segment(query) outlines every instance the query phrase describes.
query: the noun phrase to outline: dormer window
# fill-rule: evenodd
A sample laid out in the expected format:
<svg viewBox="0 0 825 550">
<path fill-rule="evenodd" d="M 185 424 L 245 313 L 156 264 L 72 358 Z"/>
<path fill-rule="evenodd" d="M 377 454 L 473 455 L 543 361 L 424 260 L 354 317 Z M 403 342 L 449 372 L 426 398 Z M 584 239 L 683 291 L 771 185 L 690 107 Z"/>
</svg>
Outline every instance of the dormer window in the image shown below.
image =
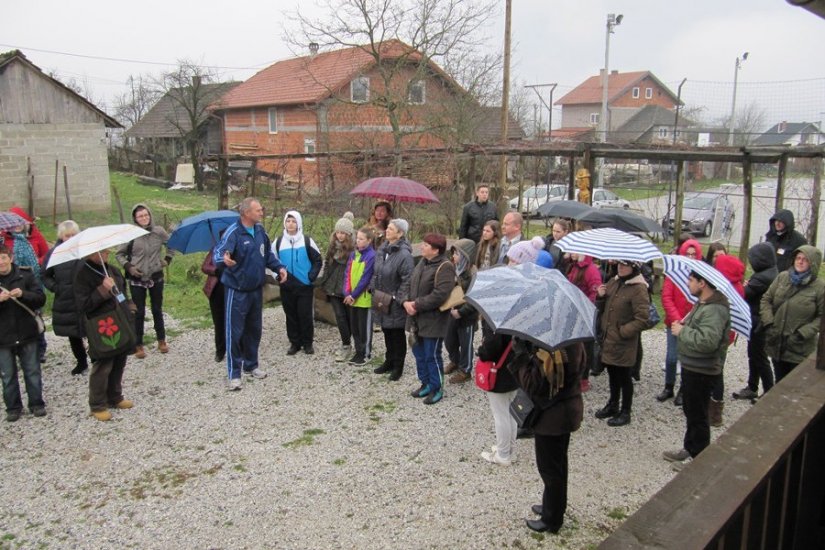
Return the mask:
<svg viewBox="0 0 825 550">
<path fill-rule="evenodd" d="M 408 103 L 416 105 L 423 105 L 426 101 L 426 84 L 424 80 L 417 80 L 410 83 L 408 95 Z"/>
<path fill-rule="evenodd" d="M 369 99 L 369 77 L 356 77 L 351 83 L 351 101 L 355 103 L 366 103 Z"/>
<path fill-rule="evenodd" d="M 632 98 L 634 99 L 638 99 L 640 96 L 640 88 L 638 87 L 633 87 L 632 90 Z"/>
</svg>

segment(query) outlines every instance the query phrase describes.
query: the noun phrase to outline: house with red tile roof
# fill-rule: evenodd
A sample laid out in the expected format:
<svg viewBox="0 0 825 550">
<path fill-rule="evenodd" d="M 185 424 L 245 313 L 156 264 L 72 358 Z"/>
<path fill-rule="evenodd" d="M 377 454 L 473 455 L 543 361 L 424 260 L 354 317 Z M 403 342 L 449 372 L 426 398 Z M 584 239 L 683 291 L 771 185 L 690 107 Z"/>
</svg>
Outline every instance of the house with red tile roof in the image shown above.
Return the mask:
<svg viewBox="0 0 825 550">
<path fill-rule="evenodd" d="M 608 141 L 615 141 L 609 133 L 620 128 L 647 106 L 654 106 L 674 111 L 680 99 L 650 71 L 641 71 L 621 73 L 614 70 L 608 76 Z M 603 70 L 599 75 L 591 76 L 553 104 L 562 106 L 561 129 L 553 131 L 554 137 L 583 141 L 595 141 L 599 124 L 603 91 Z"/>
<path fill-rule="evenodd" d="M 225 153 L 255 156 L 271 154 L 306 154 L 305 158 L 277 159 L 259 159 L 257 168 L 277 174 L 289 181 L 299 181 L 310 186 L 330 182 L 336 185 L 356 183 L 367 176 L 392 174 L 392 161 L 375 161 L 380 155 L 411 148 L 442 147 L 455 137 L 455 112 L 468 110 L 455 108 L 460 102 L 478 112 L 478 103 L 434 62 L 400 41 L 392 40 L 378 44 L 352 47 L 283 60 L 264 69 L 223 96 L 215 113 L 223 119 Z M 402 175 L 432 183 L 449 176 L 449 171 L 428 161 L 421 166 L 405 162 Z M 324 151 L 353 153 L 347 163 L 339 154 L 333 160 L 310 154 Z"/>
</svg>

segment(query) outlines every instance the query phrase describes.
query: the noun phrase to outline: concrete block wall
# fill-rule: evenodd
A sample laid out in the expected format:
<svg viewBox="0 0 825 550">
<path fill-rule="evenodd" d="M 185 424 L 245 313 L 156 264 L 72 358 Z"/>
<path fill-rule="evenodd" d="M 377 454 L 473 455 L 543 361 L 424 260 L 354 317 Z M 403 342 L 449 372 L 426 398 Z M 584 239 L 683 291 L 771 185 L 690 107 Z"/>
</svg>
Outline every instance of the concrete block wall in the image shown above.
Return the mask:
<svg viewBox="0 0 825 550">
<path fill-rule="evenodd" d="M 67 167 L 70 197 L 73 213 L 81 211 L 108 211 L 111 207 L 109 173 L 104 125 L 97 123 L 76 123 L 72 124 L 0 124 L 0 211 L 15 205 L 24 207 L 28 204 L 27 169 L 27 157 L 31 159 L 31 166 L 34 182 L 35 213 L 40 216 L 51 215 L 54 201 L 55 160 L 59 161 L 57 206 L 58 216 L 67 211 L 64 187 L 63 166 Z"/>
</svg>

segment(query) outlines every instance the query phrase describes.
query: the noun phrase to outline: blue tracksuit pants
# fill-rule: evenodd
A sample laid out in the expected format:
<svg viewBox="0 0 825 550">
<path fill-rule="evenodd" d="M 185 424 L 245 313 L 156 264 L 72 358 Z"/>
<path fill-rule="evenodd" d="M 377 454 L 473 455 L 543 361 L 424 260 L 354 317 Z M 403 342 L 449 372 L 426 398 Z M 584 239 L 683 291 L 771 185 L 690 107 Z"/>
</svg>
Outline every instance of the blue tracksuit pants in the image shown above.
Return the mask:
<svg viewBox="0 0 825 550">
<path fill-rule="evenodd" d="M 262 332 L 262 288 L 246 292 L 225 287 L 226 350 L 228 379 L 236 379 L 241 377 L 241 370 L 250 372 L 258 367 L 258 350 Z"/>
</svg>

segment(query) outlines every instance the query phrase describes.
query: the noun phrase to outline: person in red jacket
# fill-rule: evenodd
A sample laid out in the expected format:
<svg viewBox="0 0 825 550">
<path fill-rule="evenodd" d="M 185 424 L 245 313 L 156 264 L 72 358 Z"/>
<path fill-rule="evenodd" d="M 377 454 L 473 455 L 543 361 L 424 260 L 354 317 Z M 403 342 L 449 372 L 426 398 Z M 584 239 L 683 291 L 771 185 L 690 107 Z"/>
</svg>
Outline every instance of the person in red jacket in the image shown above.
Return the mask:
<svg viewBox="0 0 825 550">
<path fill-rule="evenodd" d="M 584 255 L 571 254 L 569 261 L 569 270 L 567 274 L 567 279 L 571 282 L 585 294 L 592 303 L 595 303 L 598 288 L 602 283 L 601 273 L 597 265 L 594 264 L 592 257 Z M 583 392 L 587 392 L 590 388 L 589 375 L 596 359 L 593 341 L 585 344 L 586 357 L 586 366 L 581 378 L 581 388 Z"/>
<path fill-rule="evenodd" d="M 669 278 L 665 278 L 662 290 L 662 303 L 665 313 L 666 338 L 665 383 L 664 389 L 655 398 L 661 402 L 674 397 L 674 389 L 676 380 L 677 360 L 677 340 L 670 330 L 673 322 L 682 320 L 691 310 L 692 304 Z M 678 249 L 678 254 L 697 260 L 702 260 L 702 251 L 700 243 L 694 239 L 686 239 Z M 681 388 L 676 395 L 674 404 L 681 407 Z"/>
<path fill-rule="evenodd" d="M 18 215 L 27 221 L 26 233 L 27 239 L 35 253 L 39 262 L 42 264 L 43 260 L 48 252 L 50 248 L 46 240 L 35 224 L 33 218 L 20 207 L 12 207 L 9 211 Z"/>
</svg>

